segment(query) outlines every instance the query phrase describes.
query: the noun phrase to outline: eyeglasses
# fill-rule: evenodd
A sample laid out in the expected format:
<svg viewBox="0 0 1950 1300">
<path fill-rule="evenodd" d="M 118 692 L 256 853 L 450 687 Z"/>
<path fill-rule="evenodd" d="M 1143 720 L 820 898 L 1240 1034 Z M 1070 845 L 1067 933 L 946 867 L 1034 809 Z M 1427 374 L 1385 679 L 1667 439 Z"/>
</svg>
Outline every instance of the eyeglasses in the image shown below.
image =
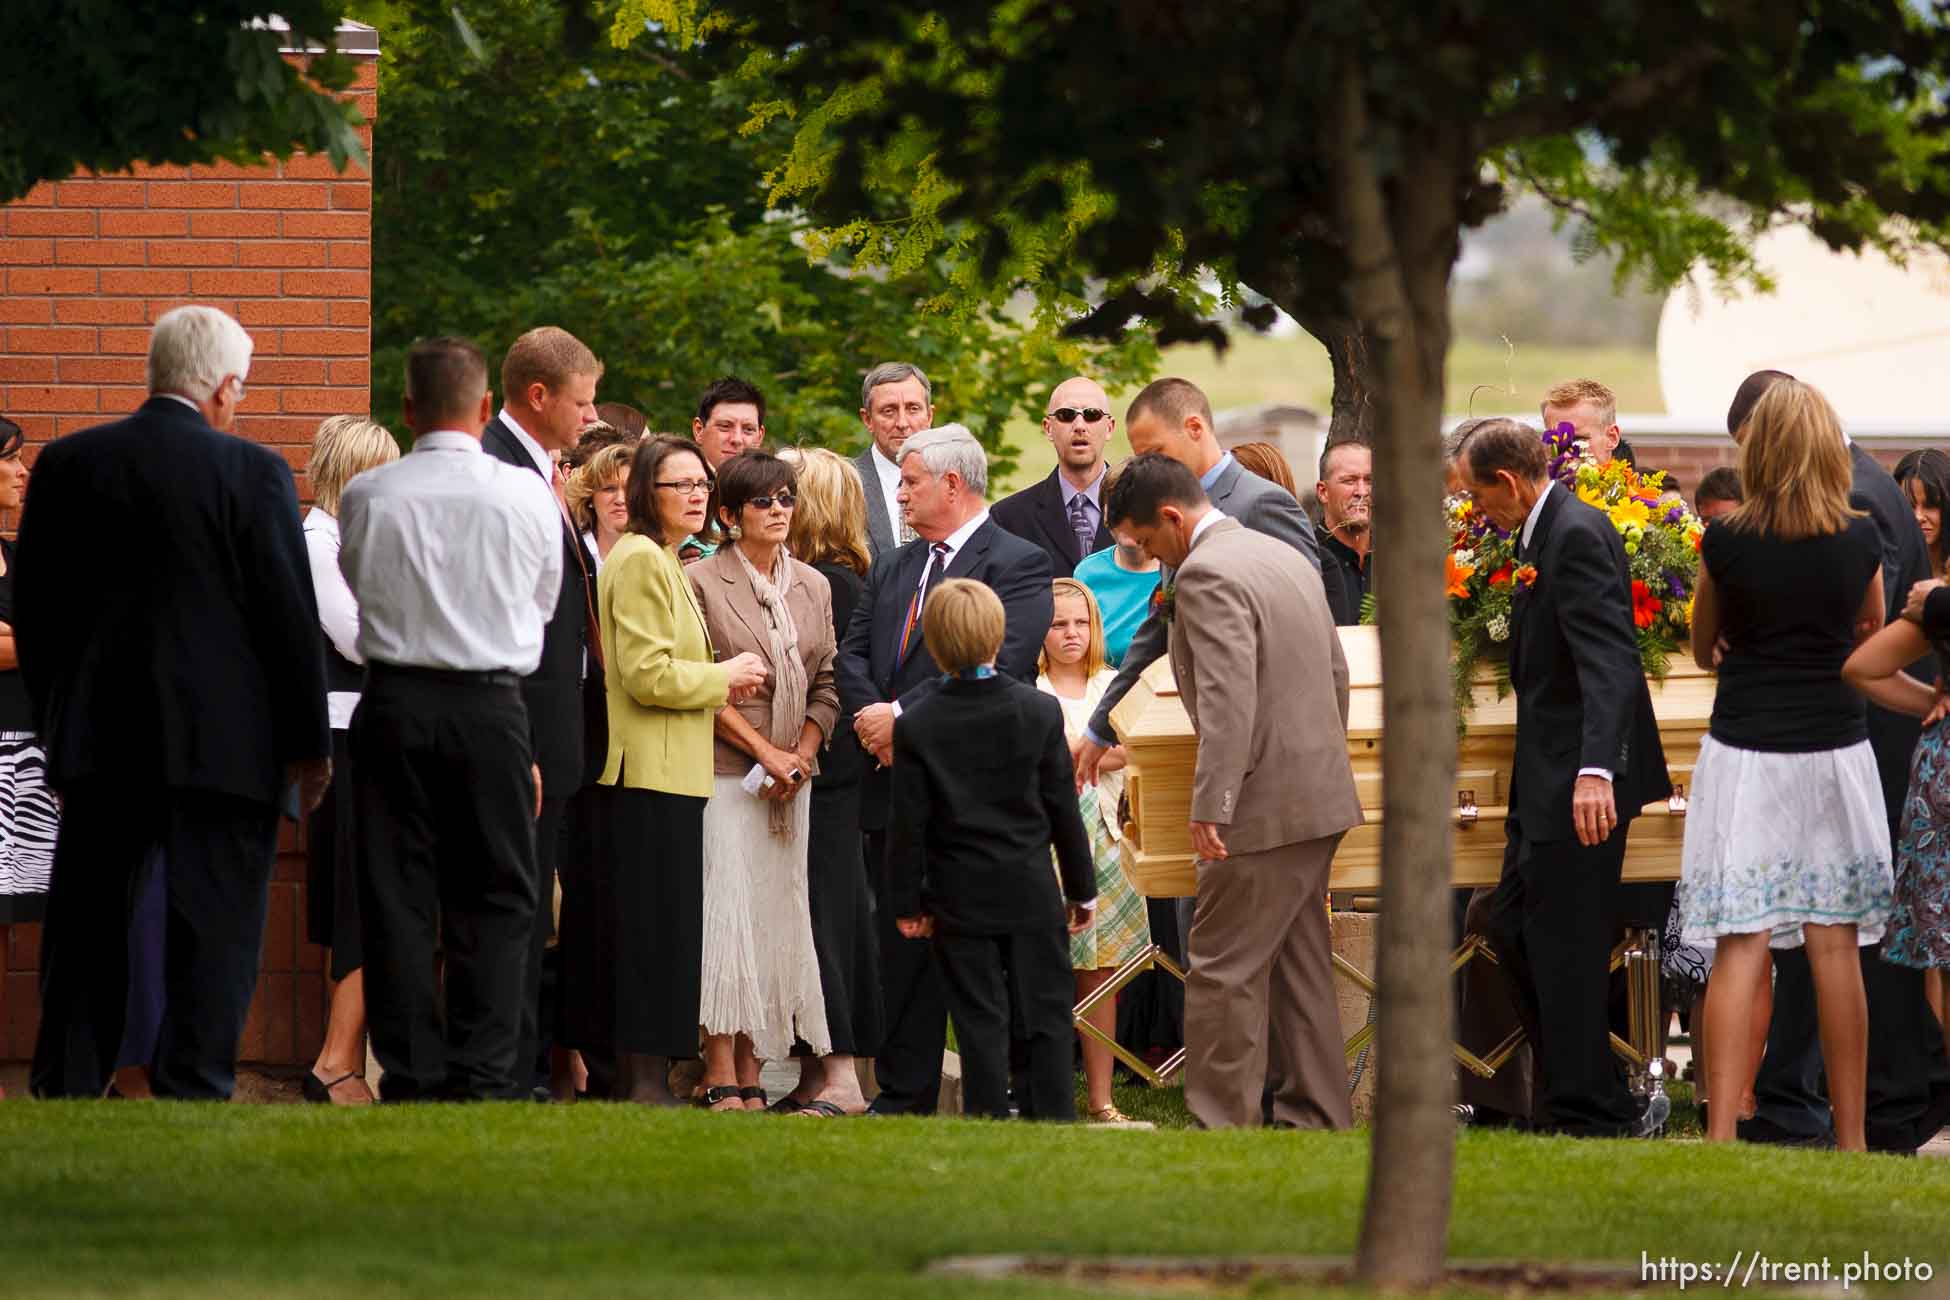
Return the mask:
<svg viewBox="0 0 1950 1300">
<path fill-rule="evenodd" d="M 665 481 L 655 481 L 653 486 L 677 491 L 681 495 L 687 496 L 701 494 L 708 494 L 712 488 L 712 480 L 704 479 Z"/>
<path fill-rule="evenodd" d="M 748 499 L 748 505 L 761 510 L 770 510 L 775 504 L 780 508 L 789 510 L 795 507 L 796 496 L 791 491 L 782 491 L 772 495 L 756 496 Z"/>
<path fill-rule="evenodd" d="M 1046 418 L 1052 419 L 1065 424 L 1072 423 L 1080 414 L 1086 422 L 1094 424 L 1104 419 L 1109 413 L 1103 409 L 1091 407 L 1085 408 L 1064 407 L 1049 412 Z"/>
</svg>

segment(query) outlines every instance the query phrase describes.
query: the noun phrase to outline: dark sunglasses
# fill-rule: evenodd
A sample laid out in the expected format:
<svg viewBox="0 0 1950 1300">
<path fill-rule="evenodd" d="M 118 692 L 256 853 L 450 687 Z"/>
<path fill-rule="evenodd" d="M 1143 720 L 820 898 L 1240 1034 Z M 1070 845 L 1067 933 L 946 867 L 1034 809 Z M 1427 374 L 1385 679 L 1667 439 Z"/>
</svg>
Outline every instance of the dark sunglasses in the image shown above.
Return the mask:
<svg viewBox="0 0 1950 1300">
<path fill-rule="evenodd" d="M 1047 418 L 1066 424 L 1073 422 L 1080 414 L 1086 422 L 1094 424 L 1104 419 L 1108 413 L 1100 408 L 1079 408 L 1065 407 L 1049 412 Z"/>
<path fill-rule="evenodd" d="M 747 504 L 761 510 L 769 510 L 776 504 L 781 508 L 789 510 L 796 505 L 796 497 L 791 491 L 781 491 L 775 494 L 750 497 Z"/>
</svg>

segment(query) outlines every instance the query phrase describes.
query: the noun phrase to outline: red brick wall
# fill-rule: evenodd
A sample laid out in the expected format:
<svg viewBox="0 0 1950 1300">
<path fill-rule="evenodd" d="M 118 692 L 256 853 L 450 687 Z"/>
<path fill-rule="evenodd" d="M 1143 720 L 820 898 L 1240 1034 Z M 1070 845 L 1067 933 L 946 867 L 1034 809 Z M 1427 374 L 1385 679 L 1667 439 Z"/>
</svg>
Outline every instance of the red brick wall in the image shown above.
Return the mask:
<svg viewBox="0 0 1950 1300">
<path fill-rule="evenodd" d="M 0 213 L 0 411 L 24 427 L 29 468 L 40 443 L 123 416 L 145 399 L 145 359 L 149 328 L 161 313 L 188 302 L 218 307 L 234 315 L 252 335 L 255 351 L 236 432 L 280 451 L 298 475 L 300 497 L 310 498 L 303 470 L 311 437 L 323 416 L 369 411 L 370 327 L 370 177 L 361 170 L 340 174 L 323 158 L 302 155 L 256 166 L 140 167 L 129 173 L 44 184 Z M 286 824 L 271 892 L 260 982 L 240 1053 L 245 1061 L 274 1064 L 309 1063 L 322 1037 L 325 1000 L 322 952 L 304 940 L 304 866 L 301 837 Z M 40 927 L 15 925 L 6 947 L 0 1060 L 29 1058 L 39 1014 L 36 981 Z M 350 92 L 370 124 L 377 116 L 376 55 L 356 56 L 360 76 Z"/>
<path fill-rule="evenodd" d="M 1735 465 L 1736 448 L 1730 437 L 1707 441 L 1689 440 L 1682 443 L 1663 443 L 1650 438 L 1628 436 L 1638 464 L 1648 469 L 1664 470 L 1689 501 L 1703 475 L 1715 467 Z M 1940 446 L 1936 441 L 1924 439 L 1907 440 L 1878 437 L 1868 448 L 1880 463 L 1892 470 L 1901 457 L 1917 447 Z"/>
</svg>

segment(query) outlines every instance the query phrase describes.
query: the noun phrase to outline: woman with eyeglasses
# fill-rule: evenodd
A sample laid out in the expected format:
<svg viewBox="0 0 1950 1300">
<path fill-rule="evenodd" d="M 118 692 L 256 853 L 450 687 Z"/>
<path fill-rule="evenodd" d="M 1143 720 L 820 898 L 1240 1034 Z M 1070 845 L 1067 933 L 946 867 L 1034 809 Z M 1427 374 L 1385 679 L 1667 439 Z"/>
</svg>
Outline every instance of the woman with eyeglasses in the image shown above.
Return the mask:
<svg viewBox="0 0 1950 1300">
<path fill-rule="evenodd" d="M 14 636 L 14 546 L 0 537 L 0 802 L 7 814 L 0 817 L 0 955 L 6 952 L 11 924 L 40 921 L 44 918 L 59 812 L 55 796 L 46 783 L 46 756 L 34 731 L 33 710 L 21 676 Z M 25 436 L 15 423 L 0 417 L 0 510 L 10 513 L 17 524 L 29 473 L 21 458 Z M 0 1021 L 5 1020 L 4 988 L 0 988 Z"/>
<path fill-rule="evenodd" d="M 638 449 L 627 480 L 628 531 L 611 549 L 598 578 L 599 627 L 605 652 L 608 750 L 597 793 L 595 863 L 591 888 L 596 915 L 614 917 L 613 947 L 598 957 L 596 996 L 611 995 L 612 1043 L 566 1042 L 577 1050 L 614 1046 L 620 1097 L 648 1105 L 680 1105 L 667 1083 L 671 1059 L 696 1055 L 703 937 L 703 815 L 712 790 L 713 725 L 718 710 L 766 682 L 766 663 L 750 652 L 716 663 L 702 612 L 675 551 L 703 526 L 712 485 L 700 448 L 688 439 L 658 437 Z"/>
<path fill-rule="evenodd" d="M 717 713 L 714 788 L 704 812 L 704 930 L 701 1025 L 705 1036 L 701 1104 L 715 1110 L 764 1110 L 768 1100 L 758 1080 L 762 1060 L 786 1058 L 797 1038 L 819 1057 L 832 1051 L 807 894 L 810 786 L 839 710 L 833 667 L 836 648 L 827 579 L 789 554 L 786 545 L 795 508 L 796 474 L 790 464 L 763 452 L 742 452 L 721 464 L 718 481 L 719 521 L 729 543 L 687 569 L 718 656 L 755 655 L 765 666 L 765 684 Z"/>
</svg>

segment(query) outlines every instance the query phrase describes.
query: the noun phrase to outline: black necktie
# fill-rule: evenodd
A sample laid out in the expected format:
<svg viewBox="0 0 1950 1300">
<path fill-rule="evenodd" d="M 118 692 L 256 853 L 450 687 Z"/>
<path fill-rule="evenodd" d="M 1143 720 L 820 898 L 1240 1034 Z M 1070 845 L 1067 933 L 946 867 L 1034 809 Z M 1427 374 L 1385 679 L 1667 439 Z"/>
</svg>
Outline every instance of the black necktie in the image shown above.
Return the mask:
<svg viewBox="0 0 1950 1300">
<path fill-rule="evenodd" d="M 944 543 L 936 543 L 930 548 L 932 557 L 921 584 L 915 591 L 905 623 L 900 650 L 900 659 L 903 663 L 921 627 L 925 600 L 928 593 L 933 590 L 940 577 L 945 566 L 948 549 Z"/>
</svg>

